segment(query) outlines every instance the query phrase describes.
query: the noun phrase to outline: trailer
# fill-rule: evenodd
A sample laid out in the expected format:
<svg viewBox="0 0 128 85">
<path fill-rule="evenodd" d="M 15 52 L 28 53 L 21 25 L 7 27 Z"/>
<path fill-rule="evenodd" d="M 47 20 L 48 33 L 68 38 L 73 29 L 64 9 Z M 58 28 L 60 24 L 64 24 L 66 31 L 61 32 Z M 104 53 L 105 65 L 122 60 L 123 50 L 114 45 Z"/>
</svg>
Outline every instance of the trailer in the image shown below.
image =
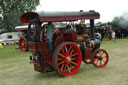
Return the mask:
<svg viewBox="0 0 128 85">
<path fill-rule="evenodd" d="M 0 35 L 0 43 L 2 43 L 4 45 L 11 44 L 18 43 L 19 37 L 18 32 L 7 32 L 9 33 L 4 33 Z"/>
</svg>

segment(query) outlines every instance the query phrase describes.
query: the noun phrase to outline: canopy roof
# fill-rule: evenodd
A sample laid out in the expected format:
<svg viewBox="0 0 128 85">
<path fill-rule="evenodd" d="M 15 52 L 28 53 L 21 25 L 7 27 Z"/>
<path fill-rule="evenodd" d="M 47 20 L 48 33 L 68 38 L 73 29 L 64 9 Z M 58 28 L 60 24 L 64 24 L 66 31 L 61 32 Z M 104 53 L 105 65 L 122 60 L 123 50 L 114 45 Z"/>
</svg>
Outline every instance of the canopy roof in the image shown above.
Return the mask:
<svg viewBox="0 0 128 85">
<path fill-rule="evenodd" d="M 69 21 L 75 21 L 83 19 L 99 19 L 100 18 L 100 14 L 99 13 L 94 11 L 85 12 L 81 11 L 83 12 L 46 12 L 43 11 L 39 12 L 29 12 L 22 15 L 20 19 L 22 23 L 29 23 L 30 20 L 37 19 L 41 22 L 50 22 L 50 21 L 54 22 Z"/>
</svg>

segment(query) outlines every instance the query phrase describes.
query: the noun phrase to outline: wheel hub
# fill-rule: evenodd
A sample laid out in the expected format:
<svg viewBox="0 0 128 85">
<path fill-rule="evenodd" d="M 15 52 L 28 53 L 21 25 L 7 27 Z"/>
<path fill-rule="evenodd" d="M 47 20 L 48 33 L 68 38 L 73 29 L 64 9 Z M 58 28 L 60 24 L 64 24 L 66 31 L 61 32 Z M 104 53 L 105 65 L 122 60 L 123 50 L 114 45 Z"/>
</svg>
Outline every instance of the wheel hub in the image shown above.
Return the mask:
<svg viewBox="0 0 128 85">
<path fill-rule="evenodd" d="M 99 57 L 99 60 L 102 60 L 102 57 Z"/>
<path fill-rule="evenodd" d="M 67 62 L 70 62 L 71 61 L 71 57 L 67 56 L 67 59 L 66 57 Z"/>
</svg>

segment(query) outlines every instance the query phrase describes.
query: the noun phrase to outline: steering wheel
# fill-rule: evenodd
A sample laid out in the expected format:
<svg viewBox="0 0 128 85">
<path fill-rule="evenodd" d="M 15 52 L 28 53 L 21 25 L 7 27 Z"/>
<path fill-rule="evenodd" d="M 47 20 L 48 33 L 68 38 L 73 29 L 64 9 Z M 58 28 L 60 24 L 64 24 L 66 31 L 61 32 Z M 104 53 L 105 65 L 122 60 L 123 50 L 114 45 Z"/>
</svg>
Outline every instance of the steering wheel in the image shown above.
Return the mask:
<svg viewBox="0 0 128 85">
<path fill-rule="evenodd" d="M 27 31 L 29 39 L 32 40 L 36 40 L 36 41 L 40 39 L 40 27 L 39 22 L 35 21 L 31 22 L 30 22 L 28 27 L 28 31 Z"/>
</svg>

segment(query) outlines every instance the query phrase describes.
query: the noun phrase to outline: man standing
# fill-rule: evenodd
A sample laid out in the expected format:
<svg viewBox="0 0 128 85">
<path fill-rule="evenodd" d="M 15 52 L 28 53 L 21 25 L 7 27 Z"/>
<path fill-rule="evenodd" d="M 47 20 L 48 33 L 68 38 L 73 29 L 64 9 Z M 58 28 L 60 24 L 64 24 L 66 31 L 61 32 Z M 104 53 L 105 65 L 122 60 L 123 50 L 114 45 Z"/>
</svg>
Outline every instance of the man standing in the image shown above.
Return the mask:
<svg viewBox="0 0 128 85">
<path fill-rule="evenodd" d="M 114 29 L 112 32 L 112 40 L 115 44 L 116 40 L 115 39 L 116 35 Z"/>
<path fill-rule="evenodd" d="M 54 24 L 52 23 L 54 22 L 48 22 L 47 29 L 47 33 L 46 37 L 48 38 L 48 48 L 51 49 L 52 47 L 52 43 L 53 31 L 54 30 L 58 31 Z"/>
</svg>

